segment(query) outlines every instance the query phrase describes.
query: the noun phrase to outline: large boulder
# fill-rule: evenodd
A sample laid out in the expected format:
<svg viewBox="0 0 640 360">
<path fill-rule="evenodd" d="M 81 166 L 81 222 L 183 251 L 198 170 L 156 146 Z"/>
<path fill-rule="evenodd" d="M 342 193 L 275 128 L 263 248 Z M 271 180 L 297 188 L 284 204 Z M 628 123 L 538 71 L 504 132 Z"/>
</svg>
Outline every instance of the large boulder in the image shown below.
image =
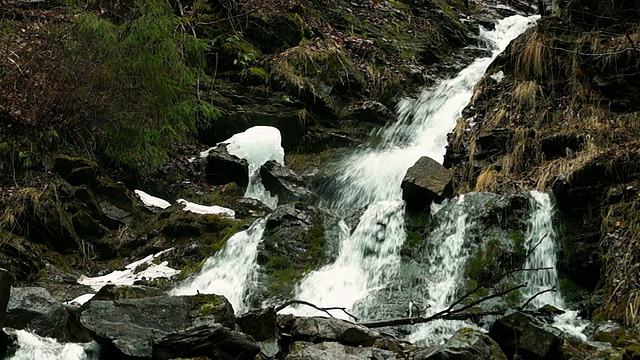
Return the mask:
<svg viewBox="0 0 640 360">
<path fill-rule="evenodd" d="M 349 360 L 372 359 L 392 359 L 397 357 L 392 351 L 368 347 L 359 347 L 347 346 L 334 342 L 324 342 L 316 344 L 305 342 L 295 342 L 289 354 L 284 360 L 324 360 L 328 359 L 335 360 Z"/>
<path fill-rule="evenodd" d="M 452 180 L 452 175 L 450 171 L 434 160 L 425 156 L 419 159 L 407 172 L 402 182 L 403 198 L 407 203 L 408 208 L 416 209 L 425 209 L 434 201 L 439 201 L 449 196 L 453 193 Z"/>
<path fill-rule="evenodd" d="M 263 291 L 254 293 L 255 299 L 250 299 L 251 303 L 259 304 L 268 299 L 278 301 L 290 298 L 296 282 L 311 269 L 316 269 L 327 261 L 327 255 L 325 251 L 326 240 L 324 223 L 326 214 L 319 209 L 300 203 L 278 206 L 268 218 L 262 242 L 258 246 L 258 253 L 257 262 L 261 267 L 260 272 L 261 280 L 264 284 Z"/>
<path fill-rule="evenodd" d="M 69 315 L 64 305 L 54 300 L 46 289 L 37 287 L 11 288 L 11 295 L 8 303 L 5 326 L 17 329 L 28 329 L 41 336 L 52 337 L 56 337 L 66 324 Z"/>
<path fill-rule="evenodd" d="M 11 274 L 7 270 L 0 268 L 0 329 L 4 326 L 6 315 L 7 306 L 9 301 L 11 289 Z"/>
<path fill-rule="evenodd" d="M 260 350 L 259 346 L 251 336 L 228 329 L 218 323 L 196 326 L 167 334 L 154 342 L 153 349 L 153 359 L 163 360 L 167 359 L 203 357 L 224 360 L 250 360 L 255 359 Z"/>
<path fill-rule="evenodd" d="M 222 144 L 208 150 L 208 154 L 206 160 L 205 172 L 207 181 L 208 182 L 214 185 L 222 185 L 230 183 L 235 183 L 240 186 L 247 186 L 249 177 L 248 172 L 248 165 L 247 161 L 236 156 L 232 155 L 228 152 L 226 144 Z"/>
<path fill-rule="evenodd" d="M 233 327 L 235 319 L 233 309 L 229 302 L 222 296 L 211 294 L 202 294 L 193 296 L 161 296 L 112 300 L 92 300 L 83 309 L 80 316 L 80 324 L 87 329 L 93 338 L 104 347 L 105 351 L 116 356 L 128 356 L 140 358 L 150 358 L 153 353 L 153 346 L 169 334 L 186 330 L 198 326 L 218 323 L 226 327 Z"/>
<path fill-rule="evenodd" d="M 291 334 L 294 340 L 314 342 L 314 343 L 328 341 L 338 342 L 345 345 L 356 346 L 372 346 L 378 338 L 382 338 L 379 333 L 363 326 L 335 318 L 313 317 L 302 317 L 296 319 Z"/>
<path fill-rule="evenodd" d="M 552 327 L 541 323 L 526 314 L 516 311 L 495 321 L 491 327 L 489 335 L 498 343 L 508 358 L 513 358 L 516 353 L 522 360 L 528 360 L 557 359 L 561 357 L 560 352 L 560 347 L 562 343 L 562 332 L 558 329 Z"/>
<path fill-rule="evenodd" d="M 416 352 L 414 360 L 449 360 L 453 359 L 458 360 L 507 360 L 507 358 L 495 341 L 485 334 L 470 328 L 464 328 L 457 331 L 445 344 L 431 348 Z"/>
<path fill-rule="evenodd" d="M 271 159 L 263 165 L 260 170 L 261 179 L 264 186 L 272 195 L 278 196 L 279 203 L 283 204 L 306 199 L 314 194 L 305 187 L 303 178 L 292 170 Z"/>
<path fill-rule="evenodd" d="M 58 155 L 54 160 L 54 164 L 53 169 L 64 179 L 71 184 L 76 186 L 84 184 L 88 184 L 95 185 L 97 182 L 96 176 L 98 165 L 94 162 L 84 158 L 72 157 L 65 155 Z"/>
</svg>

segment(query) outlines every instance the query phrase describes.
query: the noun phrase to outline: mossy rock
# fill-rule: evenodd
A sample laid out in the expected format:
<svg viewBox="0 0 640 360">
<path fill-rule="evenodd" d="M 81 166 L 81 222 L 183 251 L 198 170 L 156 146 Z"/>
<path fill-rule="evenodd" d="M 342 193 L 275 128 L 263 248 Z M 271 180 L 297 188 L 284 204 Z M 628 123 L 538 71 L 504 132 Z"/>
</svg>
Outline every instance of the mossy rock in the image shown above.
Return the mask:
<svg viewBox="0 0 640 360">
<path fill-rule="evenodd" d="M 98 167 L 98 164 L 85 158 L 77 157 L 73 157 L 65 155 L 59 155 L 54 158 L 53 170 L 57 172 L 64 179 L 72 185 L 81 185 L 86 183 L 95 185 L 97 182 L 96 176 Z"/>
<path fill-rule="evenodd" d="M 101 288 L 100 291 L 90 300 L 110 300 L 135 299 L 158 296 L 163 296 L 164 292 L 157 288 L 138 285 L 120 286 L 109 284 Z"/>
<path fill-rule="evenodd" d="M 233 307 L 225 297 L 221 295 L 211 294 L 199 294 L 188 297 L 189 305 L 191 311 L 191 317 L 196 321 L 213 321 L 229 328 L 233 328 L 235 323 L 235 317 Z"/>
<path fill-rule="evenodd" d="M 323 212 L 318 209 L 302 203 L 296 203 L 278 207 L 268 219 L 263 242 L 260 243 L 258 250 L 258 262 L 262 267 L 266 290 L 259 296 L 263 299 L 285 299 L 291 296 L 296 282 L 302 278 L 308 272 L 315 269 L 324 264 L 326 259 L 325 246 L 326 242 L 324 222 L 325 216 Z"/>
</svg>

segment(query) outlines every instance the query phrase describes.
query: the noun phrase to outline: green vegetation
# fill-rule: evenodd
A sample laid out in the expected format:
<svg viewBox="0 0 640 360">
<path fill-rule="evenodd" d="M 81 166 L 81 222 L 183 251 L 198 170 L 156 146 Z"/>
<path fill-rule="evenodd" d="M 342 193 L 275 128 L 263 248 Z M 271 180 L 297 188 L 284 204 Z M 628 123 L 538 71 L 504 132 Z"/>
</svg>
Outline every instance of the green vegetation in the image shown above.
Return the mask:
<svg viewBox="0 0 640 360">
<path fill-rule="evenodd" d="M 137 0 L 131 12 L 131 18 L 119 24 L 90 13 L 84 13 L 76 19 L 76 25 L 70 34 L 75 41 L 75 54 L 86 61 L 88 67 L 84 75 L 92 77 L 91 84 L 96 92 L 88 96 L 101 96 L 96 122 L 103 133 L 98 142 L 105 155 L 117 164 L 126 165 L 143 173 L 150 172 L 167 159 L 172 144 L 183 142 L 200 128 L 208 126 L 219 114 L 215 107 L 198 99 L 192 92 L 204 75 L 203 69 L 206 64 L 204 55 L 210 45 L 207 41 L 195 37 L 186 31 L 190 26 L 188 19 L 175 15 L 167 3 L 159 0 Z"/>
</svg>

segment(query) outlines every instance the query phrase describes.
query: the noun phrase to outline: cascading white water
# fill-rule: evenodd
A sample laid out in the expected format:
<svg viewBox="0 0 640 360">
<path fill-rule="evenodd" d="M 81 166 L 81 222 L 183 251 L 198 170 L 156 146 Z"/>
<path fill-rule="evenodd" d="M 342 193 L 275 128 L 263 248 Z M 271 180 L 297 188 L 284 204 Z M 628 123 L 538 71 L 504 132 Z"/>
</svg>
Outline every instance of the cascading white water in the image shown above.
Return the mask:
<svg viewBox="0 0 640 360">
<path fill-rule="evenodd" d="M 213 293 L 225 296 L 232 305 L 236 313 L 241 313 L 247 310 L 248 306 L 245 301 L 244 295 L 257 268 L 256 260 L 258 245 L 262 238 L 267 221 L 263 218 L 257 220 L 246 230 L 236 233 L 228 240 L 223 249 L 207 260 L 198 274 L 171 291 L 171 295 L 193 295 L 197 293 Z"/>
<path fill-rule="evenodd" d="M 423 92 L 418 99 L 404 101 L 398 106 L 399 122 L 379 132 L 384 141 L 382 147 L 375 149 L 366 149 L 356 153 L 341 163 L 336 171 L 337 175 L 332 185 L 333 193 L 328 201 L 320 202 L 323 206 L 336 209 L 368 207 L 353 235 L 342 241 L 338 258 L 335 263 L 307 275 L 296 288 L 295 298 L 326 306 L 341 306 L 351 309 L 366 295 L 371 302 L 371 295 L 376 289 L 387 285 L 382 277 L 386 273 L 393 274 L 399 269 L 399 251 L 405 239 L 403 212 L 401 182 L 407 170 L 422 156 L 428 156 L 442 163 L 448 134 L 453 128 L 472 95 L 473 87 L 483 75 L 492 61 L 508 44 L 511 40 L 534 24 L 534 18 L 515 16 L 500 21 L 493 31 L 481 31 L 481 37 L 493 51 L 490 57 L 478 59 L 458 74 L 455 78 L 443 81 L 434 88 Z M 366 254 L 368 244 L 380 244 L 388 250 Z M 442 259 L 445 264 L 455 260 L 449 257 Z M 375 231 L 381 231 L 384 237 L 375 237 Z M 443 284 L 449 283 L 453 279 L 441 279 Z M 390 230 L 390 223 L 394 224 L 395 231 Z M 380 230 L 381 221 L 386 227 Z"/>
<path fill-rule="evenodd" d="M 358 225 L 351 235 L 341 241 L 339 255 L 335 262 L 309 274 L 305 278 L 296 288 L 296 298 L 308 300 L 319 306 L 333 306 L 337 305 L 350 309 L 359 301 L 364 299 L 394 276 L 400 261 L 399 251 L 405 238 L 404 217 L 404 202 L 399 200 L 378 202 L 370 206 L 361 217 Z M 306 307 L 284 310 L 300 315 L 314 315 L 319 313 L 314 310 Z M 346 314 L 334 310 L 334 316 L 346 318 Z"/>
<path fill-rule="evenodd" d="M 258 245 L 262 239 L 266 226 L 266 218 L 257 219 L 247 230 L 236 233 L 228 240 L 223 249 L 207 259 L 199 273 L 174 289 L 170 293 L 174 295 L 192 295 L 198 293 L 213 293 L 225 296 L 233 306 L 236 313 L 242 313 L 249 309 L 246 299 L 247 290 L 252 288 L 252 282 L 256 281 Z M 260 167 L 270 159 L 284 165 L 284 151 L 281 145 L 281 135 L 278 129 L 270 126 L 255 126 L 235 135 L 220 144 L 227 144 L 227 149 L 230 154 L 246 160 L 248 164 L 249 181 L 245 196 L 255 198 L 272 208 L 277 206 L 278 198 L 267 191 L 262 184 L 260 174 Z M 200 157 L 207 157 L 210 149 L 201 153 Z"/>
<path fill-rule="evenodd" d="M 537 271 L 523 271 L 523 280 L 529 285 L 521 292 L 527 298 L 542 291 L 558 287 L 558 278 L 556 264 L 557 260 L 556 233 L 553 224 L 553 206 L 548 194 L 537 191 L 530 192 L 531 200 L 532 214 L 529 220 L 525 240 L 525 247 L 528 251 L 524 269 L 541 269 Z M 531 301 L 530 307 L 536 309 L 547 304 L 561 309 L 565 308 L 564 301 L 557 290 L 541 294 Z"/>
<path fill-rule="evenodd" d="M 548 304 L 560 309 L 566 309 L 566 305 L 558 289 L 559 283 L 557 269 L 557 235 L 553 225 L 554 208 L 549 194 L 538 191 L 530 192 L 531 199 L 532 215 L 529 220 L 525 240 L 525 246 L 528 251 L 524 269 L 541 269 L 536 271 L 523 271 L 523 281 L 529 284 L 522 292 L 526 299 L 549 289 L 555 289 L 557 291 L 545 292 L 535 297 L 530 303 L 529 308 L 536 309 Z M 575 337 L 586 341 L 586 336 L 582 333 L 589 323 L 577 317 L 577 312 L 573 310 L 565 310 L 564 314 L 559 315 L 554 318 L 554 326 Z"/>
<path fill-rule="evenodd" d="M 499 53 L 505 49 L 509 42 L 534 24 L 537 17 L 525 17 L 517 15 L 499 21 L 493 31 L 481 30 L 480 37 L 492 51 L 491 57 L 480 58 L 464 69 L 454 78 L 443 81 L 433 88 L 426 90 L 416 99 L 405 99 L 398 104 L 398 121 L 389 127 L 381 129 L 378 134 L 383 138 L 382 147 L 375 149 L 365 149 L 354 154 L 341 163 L 338 168 L 334 186 L 335 194 L 321 205 L 332 208 L 346 208 L 363 207 L 378 201 L 385 200 L 400 199 L 402 195 L 401 182 L 407 170 L 422 156 L 427 156 L 441 163 L 446 152 L 447 134 L 452 131 L 464 108 L 469 102 L 473 94 L 473 88 L 484 74 L 487 68 Z"/>
<path fill-rule="evenodd" d="M 7 360 L 32 360 L 36 359 L 41 360 L 97 360 L 99 352 L 99 345 L 95 342 L 84 344 L 68 343 L 64 344 L 58 343 L 55 339 L 49 338 L 41 337 L 25 330 L 17 330 L 16 333 L 17 344 L 18 348 L 14 354 L 7 358 Z"/>
<path fill-rule="evenodd" d="M 429 236 L 428 240 L 434 252 L 428 255 L 429 264 L 426 273 L 423 278 L 423 286 L 427 289 L 426 298 L 426 306 L 430 314 L 446 309 L 455 299 L 462 275 L 462 271 L 469 255 L 469 247 L 465 246 L 468 230 L 473 224 L 473 220 L 469 215 L 469 202 L 465 201 L 467 197 L 473 197 L 478 194 L 467 194 L 451 200 L 445 211 L 442 205 L 432 204 L 431 209 L 433 216 L 442 220 Z M 452 335 L 458 328 L 462 327 L 462 321 L 449 321 L 437 320 L 427 324 L 415 325 L 408 339 L 415 343 L 421 342 L 431 344 L 441 343 Z"/>
</svg>

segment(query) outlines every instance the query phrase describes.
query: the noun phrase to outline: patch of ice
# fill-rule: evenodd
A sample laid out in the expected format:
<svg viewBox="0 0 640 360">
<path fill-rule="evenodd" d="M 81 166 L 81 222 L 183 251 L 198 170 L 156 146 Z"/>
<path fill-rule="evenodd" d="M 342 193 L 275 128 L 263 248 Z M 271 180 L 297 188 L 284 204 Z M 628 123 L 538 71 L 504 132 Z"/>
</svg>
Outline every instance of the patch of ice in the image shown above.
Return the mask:
<svg viewBox="0 0 640 360">
<path fill-rule="evenodd" d="M 194 203 L 188 201 L 184 199 L 180 199 L 176 201 L 181 204 L 185 205 L 183 211 L 188 211 L 199 214 L 213 214 L 225 217 L 234 218 L 235 216 L 235 211 L 231 209 L 215 205 L 211 206 L 207 206 Z"/>
<path fill-rule="evenodd" d="M 171 204 L 165 200 L 157 197 L 152 196 L 140 190 L 134 190 L 134 192 L 146 206 L 154 207 L 158 207 L 159 208 L 164 209 L 168 208 Z"/>
<path fill-rule="evenodd" d="M 210 151 L 211 151 L 216 148 L 214 147 L 210 147 L 210 148 L 204 151 L 200 152 L 200 158 L 205 158 L 209 156 Z"/>
<path fill-rule="evenodd" d="M 154 260 L 165 253 L 174 249 L 172 248 L 154 254 L 150 255 L 142 259 L 127 265 L 124 270 L 118 270 L 106 275 L 92 278 L 82 275 L 78 279 L 78 283 L 92 287 L 93 291 L 98 291 L 104 286 L 108 284 L 121 285 L 133 285 L 135 281 L 143 279 L 168 278 L 176 275 L 181 272 L 168 266 L 168 262 L 164 261 L 158 264 L 154 263 Z M 148 265 L 145 269 L 137 272 L 137 268 L 142 265 Z"/>
<path fill-rule="evenodd" d="M 498 83 L 500 83 L 504 78 L 504 72 L 501 70 L 491 75 L 490 77 Z"/>
<path fill-rule="evenodd" d="M 276 208 L 278 200 L 277 196 L 272 196 L 264 187 L 262 183 L 259 171 L 261 166 L 269 160 L 273 160 L 284 165 L 284 150 L 281 145 L 281 136 L 280 132 L 277 128 L 269 126 L 255 126 L 235 135 L 219 144 L 228 144 L 227 149 L 230 154 L 246 160 L 248 164 L 249 176 L 249 181 L 245 195 L 247 197 L 255 198 L 272 208 Z"/>
<path fill-rule="evenodd" d="M 92 299 L 95 295 L 96 294 L 85 294 L 75 298 L 72 300 L 65 302 L 65 304 L 74 305 L 72 304 L 82 305 Z"/>
<path fill-rule="evenodd" d="M 84 344 L 70 343 L 62 344 L 51 338 L 41 337 L 25 330 L 17 330 L 16 333 L 18 349 L 12 356 L 7 358 L 7 360 L 32 360 L 36 359 L 41 360 L 97 360 L 100 348 L 98 344 L 94 342 Z"/>
</svg>

